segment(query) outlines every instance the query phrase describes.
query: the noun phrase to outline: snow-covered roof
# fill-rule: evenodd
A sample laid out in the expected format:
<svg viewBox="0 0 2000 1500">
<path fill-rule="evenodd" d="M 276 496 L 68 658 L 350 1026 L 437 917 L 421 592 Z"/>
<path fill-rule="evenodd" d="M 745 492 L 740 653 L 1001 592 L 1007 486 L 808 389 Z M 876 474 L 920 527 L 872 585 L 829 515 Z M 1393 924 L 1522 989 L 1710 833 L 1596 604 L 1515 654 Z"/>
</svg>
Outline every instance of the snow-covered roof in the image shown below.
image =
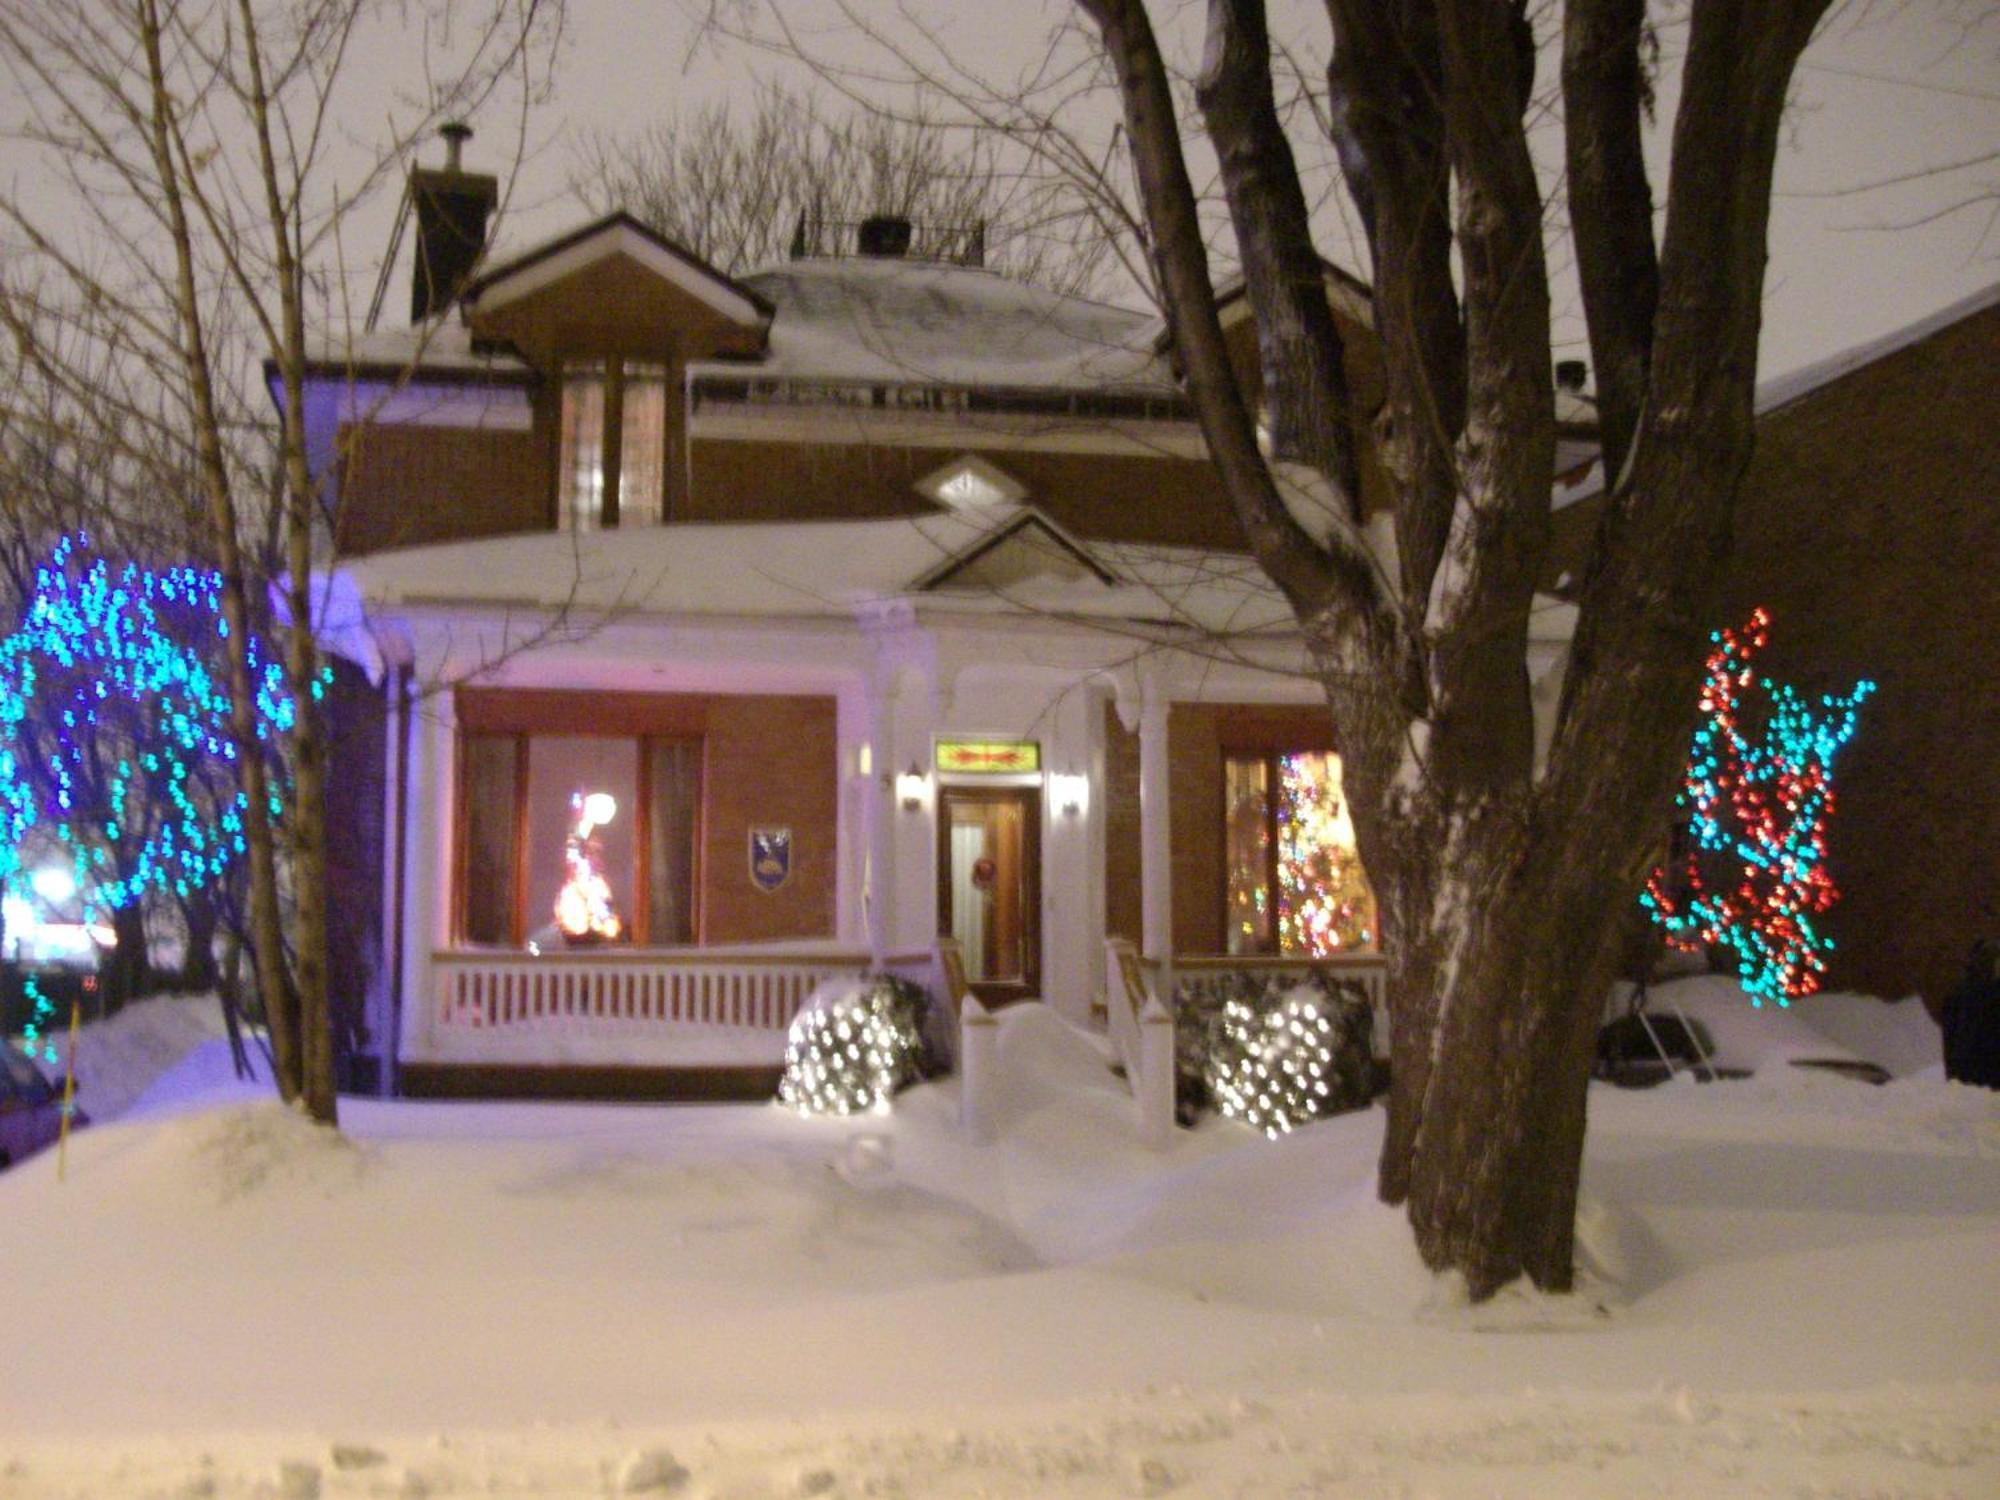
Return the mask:
<svg viewBox="0 0 2000 1500">
<path fill-rule="evenodd" d="M 1760 383 L 1756 391 L 1755 408 L 1760 416 L 1788 405 L 1847 374 L 1911 346 L 2000 302 L 2000 281 L 1985 288 L 1899 330 Z"/>
<path fill-rule="evenodd" d="M 590 615 L 850 618 L 864 606 L 902 597 L 948 612 L 1016 612 L 1191 625 L 1235 632 L 1289 629 L 1292 618 L 1283 600 L 1250 558 L 1189 548 L 1074 541 L 1029 507 L 997 506 L 981 510 L 876 520 L 674 525 L 585 533 L 545 532 L 386 551 L 341 563 L 330 597 L 347 618 L 329 622 L 335 633 L 356 626 L 355 610 L 375 615 L 430 608 L 568 610 Z M 952 560 L 972 558 L 1010 530 L 1018 548 L 1031 548 L 1043 537 L 1049 567 L 1037 571 L 1031 555 L 1013 557 L 1006 588 L 954 587 Z M 1031 535 L 1018 526 L 1024 514 L 1040 522 Z M 1076 567 L 1079 551 L 1098 565 Z"/>
<path fill-rule="evenodd" d="M 712 366 L 713 370 L 786 379 L 1172 393 L 1171 373 L 1151 347 L 1157 321 L 1147 314 L 1047 291 L 986 270 L 896 258 L 849 258 L 790 262 L 742 278 L 777 308 L 766 357 L 757 363 Z"/>
<path fill-rule="evenodd" d="M 385 371 L 445 375 L 459 379 L 481 375 L 496 379 L 525 380 L 533 370 L 517 356 L 488 346 L 475 347 L 471 332 L 455 310 L 414 326 L 376 329 L 358 333 L 323 334 L 308 340 L 308 362 L 314 366 L 368 373 Z"/>
</svg>

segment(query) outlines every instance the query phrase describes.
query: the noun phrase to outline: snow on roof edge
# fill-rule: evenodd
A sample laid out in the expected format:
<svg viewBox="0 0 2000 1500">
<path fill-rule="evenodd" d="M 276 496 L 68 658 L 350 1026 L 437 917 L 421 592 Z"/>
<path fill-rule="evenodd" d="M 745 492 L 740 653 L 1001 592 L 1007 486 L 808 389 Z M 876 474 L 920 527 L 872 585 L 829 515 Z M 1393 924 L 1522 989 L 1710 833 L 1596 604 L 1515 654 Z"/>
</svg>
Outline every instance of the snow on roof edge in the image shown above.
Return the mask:
<svg viewBox="0 0 2000 1500">
<path fill-rule="evenodd" d="M 1995 305 L 2000 303 L 2000 282 L 1995 282 L 1906 326 L 1758 384 L 1754 410 L 1758 416 L 1771 414 L 1855 371 L 1912 346 Z"/>
</svg>

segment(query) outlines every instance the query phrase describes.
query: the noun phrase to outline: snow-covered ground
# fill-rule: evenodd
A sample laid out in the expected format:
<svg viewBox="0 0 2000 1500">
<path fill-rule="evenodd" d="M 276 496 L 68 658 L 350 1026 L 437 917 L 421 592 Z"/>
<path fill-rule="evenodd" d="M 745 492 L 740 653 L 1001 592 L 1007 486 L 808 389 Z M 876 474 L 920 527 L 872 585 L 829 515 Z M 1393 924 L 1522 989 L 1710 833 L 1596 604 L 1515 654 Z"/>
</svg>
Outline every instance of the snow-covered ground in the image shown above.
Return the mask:
<svg viewBox="0 0 2000 1500">
<path fill-rule="evenodd" d="M 313 1131 L 229 1079 L 221 1041 L 207 1040 L 159 1077 L 144 1006 L 123 1017 L 127 1077 L 84 1035 L 85 1103 L 105 1118 L 116 1095 L 134 1107 L 72 1140 L 65 1182 L 46 1153 L 0 1177 L 0 1260 L 11 1339 L 0 1363 L 0 1498 L 682 1495 L 737 1500 L 803 1496 L 1992 1496 L 2000 1482 L 2000 1096 L 1937 1078 L 1935 1030 L 1918 1007 L 1828 996 L 1781 1015 L 1753 1013 L 1722 983 L 1697 979 L 1664 992 L 1710 1024 L 1730 1063 L 1764 1063 L 1749 1080 L 1595 1092 L 1580 1239 L 1589 1277 L 1573 1299 L 1509 1295 L 1472 1309 L 1417 1264 L 1401 1219 L 1371 1198 L 1379 1111 L 1327 1121 L 1275 1143 L 1211 1122 L 1157 1156 L 1135 1146 L 1126 1101 L 1092 1049 L 1036 1008 L 1006 1014 L 1001 1047 L 1014 1086 L 1000 1144 L 980 1150 L 959 1139 L 950 1081 L 905 1093 L 891 1118 L 833 1124 L 762 1108 L 343 1102 L 345 1137 Z M 1883 1088 L 1788 1065 L 1787 1058 L 1845 1052 L 1881 1062 L 1898 1077 Z M 157 1026 L 201 1028 L 167 1008 Z"/>
</svg>

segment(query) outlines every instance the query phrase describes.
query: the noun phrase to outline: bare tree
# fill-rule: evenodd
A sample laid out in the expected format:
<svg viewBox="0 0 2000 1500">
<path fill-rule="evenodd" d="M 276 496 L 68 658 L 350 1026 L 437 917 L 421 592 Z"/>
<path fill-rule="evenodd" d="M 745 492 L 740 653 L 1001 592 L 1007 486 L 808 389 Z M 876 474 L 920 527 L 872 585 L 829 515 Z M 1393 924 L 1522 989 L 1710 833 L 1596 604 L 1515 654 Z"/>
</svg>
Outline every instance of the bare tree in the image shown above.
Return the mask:
<svg viewBox="0 0 2000 1500">
<path fill-rule="evenodd" d="M 981 262 L 1015 277 L 1068 292 L 1090 291 L 1110 260 L 1112 247 L 1100 233 L 1082 233 L 1074 179 L 1024 170 L 1023 158 L 994 133 L 943 121 L 919 90 L 907 112 L 870 110 L 767 82 L 741 110 L 728 103 L 703 107 L 626 135 L 590 135 L 579 148 L 571 182 L 576 195 L 595 211 L 624 209 L 726 272 L 737 273 L 778 261 L 795 252 L 831 253 L 830 234 L 878 214 L 900 215 L 963 256 L 976 245 Z"/>
<path fill-rule="evenodd" d="M 340 237 L 355 208 L 394 176 L 409 145 L 441 119 L 471 111 L 504 79 L 531 73 L 539 38 L 559 7 L 544 0 L 414 8 L 454 40 L 458 65 L 403 111 L 388 141 L 355 151 L 337 129 L 357 36 L 371 21 L 412 22 L 411 9 L 361 1 L 6 0 L 0 7 L 0 57 L 26 106 L 22 134 L 37 147 L 58 191 L 0 198 L 0 214 L 38 273 L 33 298 L 9 320 L 19 358 L 77 426 L 113 442 L 135 474 L 192 476 L 208 555 L 222 575 L 237 772 L 245 803 L 251 940 L 280 1092 L 318 1121 L 336 1119 L 334 1051 L 326 976 L 325 730 L 317 709 L 324 677 L 314 638 L 313 568 L 326 521 L 307 458 L 303 401 L 310 325 L 337 326 L 345 304 Z M 271 778 L 258 727 L 247 642 L 263 614 L 263 578 L 280 578 L 284 672 L 298 718 L 283 746 L 289 788 Z"/>
<path fill-rule="evenodd" d="M 1522 1274 L 1544 1290 L 1570 1289 L 1589 1066 L 1619 929 L 1641 887 L 1687 742 L 1739 483 L 1749 459 L 1771 179 L 1789 80 L 1828 0 L 1692 0 L 1660 239 L 1643 147 L 1654 37 L 1645 0 L 1566 0 L 1557 14 L 1514 0 L 1326 0 L 1332 40 L 1317 138 L 1295 144 L 1300 51 L 1273 44 L 1263 0 L 1209 0 L 1200 66 L 1184 89 L 1143 0 L 1076 0 L 1119 100 L 1154 283 L 1215 468 L 1255 557 L 1292 605 L 1331 711 L 1363 854 L 1383 907 L 1395 1069 L 1379 1191 L 1408 1211 L 1423 1258 L 1483 1298 Z M 1565 205 L 1598 383 L 1607 497 L 1582 585 L 1579 621 L 1547 757 L 1539 763 L 1526 657 L 1530 608 L 1548 557 L 1555 426 L 1548 261 Z M 1352 399 L 1313 228 L 1315 192 L 1335 160 L 1366 236 L 1387 394 L 1379 414 Z M 1232 368 L 1218 315 L 1201 176 L 1213 160 L 1258 341 L 1254 380 Z M 946 52 L 906 3 L 892 12 L 829 0 L 879 54 L 922 75 Z M 808 59 L 779 6 L 701 8 L 718 31 Z M 1394 546 L 1364 523 L 1358 454 L 1376 441 L 1393 487 Z M 1551 14 L 1562 28 L 1560 100 L 1537 97 L 1532 22 Z M 1026 138 L 1035 100 L 997 86 L 961 92 Z M 1565 182 L 1538 173 L 1529 128 L 1558 104 Z M 1302 487 L 1333 498 L 1324 514 L 1287 503 Z M 1052 140 L 1082 135 L 1050 118 Z"/>
</svg>

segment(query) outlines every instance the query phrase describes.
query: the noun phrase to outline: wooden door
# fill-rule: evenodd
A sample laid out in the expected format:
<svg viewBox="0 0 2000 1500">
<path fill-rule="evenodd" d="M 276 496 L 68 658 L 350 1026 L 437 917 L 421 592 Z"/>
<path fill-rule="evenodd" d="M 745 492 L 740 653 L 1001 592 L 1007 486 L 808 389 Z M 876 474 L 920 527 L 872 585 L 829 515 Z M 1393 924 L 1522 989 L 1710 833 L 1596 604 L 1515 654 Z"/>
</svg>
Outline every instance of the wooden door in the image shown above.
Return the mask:
<svg viewBox="0 0 2000 1500">
<path fill-rule="evenodd" d="M 938 883 L 939 931 L 960 942 L 969 989 L 985 1003 L 1001 1003 L 1040 994 L 1039 882 L 1040 792 L 1036 788 L 943 786 L 940 790 Z"/>
</svg>

